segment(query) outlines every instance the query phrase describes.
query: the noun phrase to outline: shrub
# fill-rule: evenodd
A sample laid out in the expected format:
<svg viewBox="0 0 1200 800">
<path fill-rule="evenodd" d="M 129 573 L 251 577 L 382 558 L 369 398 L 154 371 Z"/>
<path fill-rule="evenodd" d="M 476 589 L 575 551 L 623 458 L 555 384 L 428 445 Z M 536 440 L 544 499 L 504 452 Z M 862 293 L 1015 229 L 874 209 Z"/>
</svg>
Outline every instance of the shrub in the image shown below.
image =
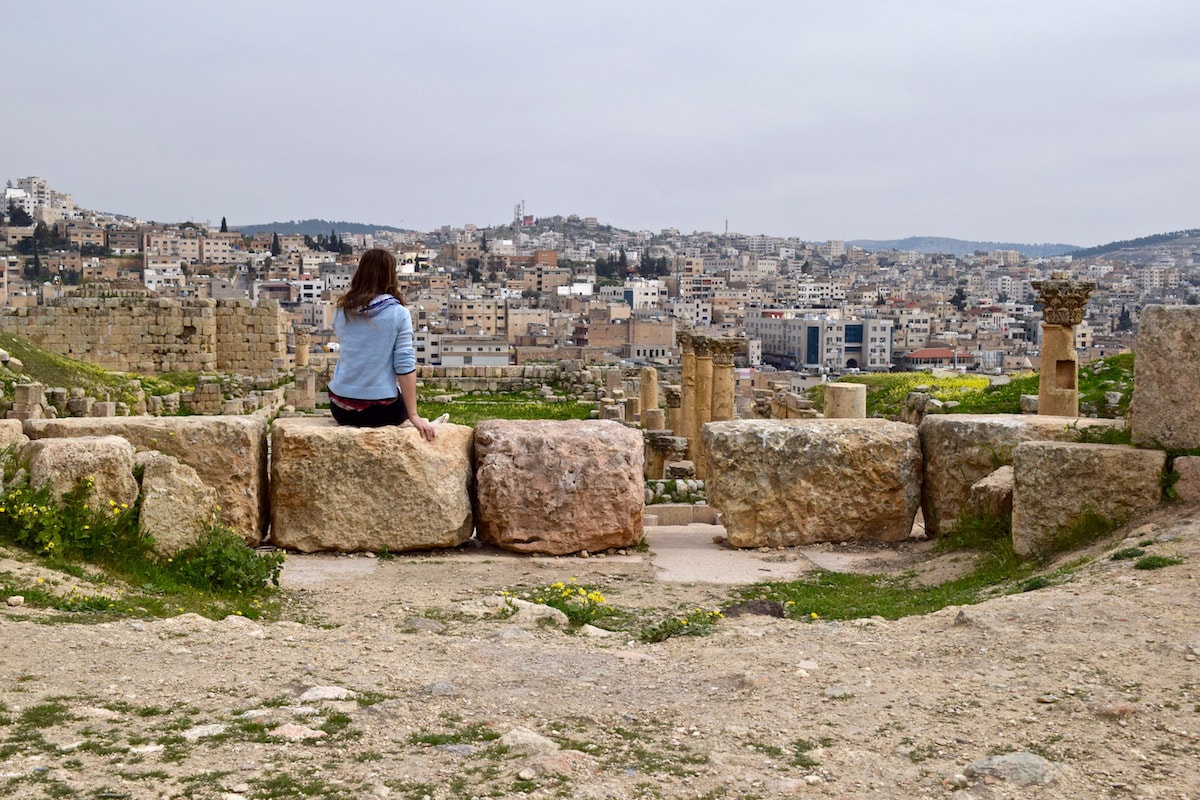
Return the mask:
<svg viewBox="0 0 1200 800">
<path fill-rule="evenodd" d="M 197 544 L 178 553 L 169 561 L 169 570 L 178 580 L 192 587 L 209 591 L 235 593 L 260 593 L 270 585 L 278 586 L 279 578 L 286 556 L 283 552 L 260 554 L 247 546 L 234 532 L 217 523 L 210 523 Z"/>
</svg>

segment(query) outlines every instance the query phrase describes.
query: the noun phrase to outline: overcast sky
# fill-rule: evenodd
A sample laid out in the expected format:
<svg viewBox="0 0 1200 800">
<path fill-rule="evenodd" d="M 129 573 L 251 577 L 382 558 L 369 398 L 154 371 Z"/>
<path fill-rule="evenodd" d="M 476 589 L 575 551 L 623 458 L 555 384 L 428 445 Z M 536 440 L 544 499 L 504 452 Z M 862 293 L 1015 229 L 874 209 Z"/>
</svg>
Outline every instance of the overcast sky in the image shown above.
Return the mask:
<svg viewBox="0 0 1200 800">
<path fill-rule="evenodd" d="M 1014 0 L 1010 2 L 754 2 L 750 1 L 458 2 L 45 2 L 0 0 L 0 180 L 39 174 L 82 206 L 163 221 L 253 223 L 319 217 L 416 228 L 507 222 L 520 199 L 534 216 L 575 213 L 633 229 L 729 230 L 818 240 L 939 235 L 967 239 L 1088 245 L 1200 225 L 1200 2 Z"/>
</svg>

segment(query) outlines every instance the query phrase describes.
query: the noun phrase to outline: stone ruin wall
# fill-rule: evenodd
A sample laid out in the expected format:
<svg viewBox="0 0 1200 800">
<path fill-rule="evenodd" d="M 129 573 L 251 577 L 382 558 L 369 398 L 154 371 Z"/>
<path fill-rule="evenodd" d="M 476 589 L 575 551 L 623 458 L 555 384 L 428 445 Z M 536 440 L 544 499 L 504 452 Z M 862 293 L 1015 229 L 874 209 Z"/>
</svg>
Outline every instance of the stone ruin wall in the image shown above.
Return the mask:
<svg viewBox="0 0 1200 800">
<path fill-rule="evenodd" d="M 20 335 L 58 354 L 82 360 L 112 371 L 154 375 L 177 371 L 217 371 L 253 375 L 271 370 L 286 355 L 285 318 L 276 301 L 263 301 L 256 305 L 247 300 L 170 299 L 127 297 L 102 298 L 64 298 L 45 306 L 8 310 L 0 314 L 0 330 Z"/>
</svg>

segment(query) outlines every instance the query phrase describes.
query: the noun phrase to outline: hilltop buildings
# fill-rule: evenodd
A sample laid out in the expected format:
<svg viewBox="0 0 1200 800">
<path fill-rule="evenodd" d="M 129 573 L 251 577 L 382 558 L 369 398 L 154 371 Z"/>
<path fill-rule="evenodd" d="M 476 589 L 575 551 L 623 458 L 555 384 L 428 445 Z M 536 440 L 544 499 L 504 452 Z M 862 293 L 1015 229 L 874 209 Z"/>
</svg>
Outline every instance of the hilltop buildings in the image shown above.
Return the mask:
<svg viewBox="0 0 1200 800">
<path fill-rule="evenodd" d="M 549 358 L 667 362 L 676 357 L 675 332 L 681 324 L 748 338 L 741 364 L 831 373 L 945 365 L 993 371 L 1037 365 L 1040 315 L 1030 283 L 1063 268 L 1098 283 L 1077 343 L 1084 360 L 1130 347 L 1137 310 L 1144 303 L 1180 304 L 1198 302 L 1197 246 L 1194 240 L 1114 257 L 1031 259 L 1009 249 L 962 256 L 891 251 L 869 252 L 841 241 L 807 242 L 793 238 L 731 233 L 618 230 L 581 216 L 522 217 L 496 228 L 444 226 L 436 231 L 309 236 L 265 231 L 247 235 L 206 224 L 163 225 L 82 209 L 38 177 L 8 182 L 0 238 L 0 304 L 9 307 L 37 305 L 71 293 L 80 282 L 102 282 L 170 297 L 277 299 L 296 324 L 310 326 L 316 346 L 330 342 L 333 304 L 348 285 L 360 251 L 373 246 L 392 248 L 417 329 L 418 357 L 427 364 L 488 365 Z"/>
</svg>

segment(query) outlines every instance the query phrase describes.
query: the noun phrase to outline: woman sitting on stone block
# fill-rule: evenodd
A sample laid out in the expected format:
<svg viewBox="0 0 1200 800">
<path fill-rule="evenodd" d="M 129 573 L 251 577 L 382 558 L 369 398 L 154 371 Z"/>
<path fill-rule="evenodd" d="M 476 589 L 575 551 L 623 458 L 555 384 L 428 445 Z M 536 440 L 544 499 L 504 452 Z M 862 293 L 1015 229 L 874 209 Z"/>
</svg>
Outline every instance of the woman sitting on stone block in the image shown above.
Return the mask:
<svg viewBox="0 0 1200 800">
<path fill-rule="evenodd" d="M 338 423 L 352 426 L 377 427 L 411 422 L 425 439 L 434 440 L 435 428 L 418 414 L 413 330 L 410 313 L 403 305 L 396 272 L 397 262 L 392 252 L 373 248 L 362 255 L 348 290 L 338 301 L 334 319 L 334 330 L 340 345 L 339 358 L 328 391 L 332 415 Z"/>
</svg>

